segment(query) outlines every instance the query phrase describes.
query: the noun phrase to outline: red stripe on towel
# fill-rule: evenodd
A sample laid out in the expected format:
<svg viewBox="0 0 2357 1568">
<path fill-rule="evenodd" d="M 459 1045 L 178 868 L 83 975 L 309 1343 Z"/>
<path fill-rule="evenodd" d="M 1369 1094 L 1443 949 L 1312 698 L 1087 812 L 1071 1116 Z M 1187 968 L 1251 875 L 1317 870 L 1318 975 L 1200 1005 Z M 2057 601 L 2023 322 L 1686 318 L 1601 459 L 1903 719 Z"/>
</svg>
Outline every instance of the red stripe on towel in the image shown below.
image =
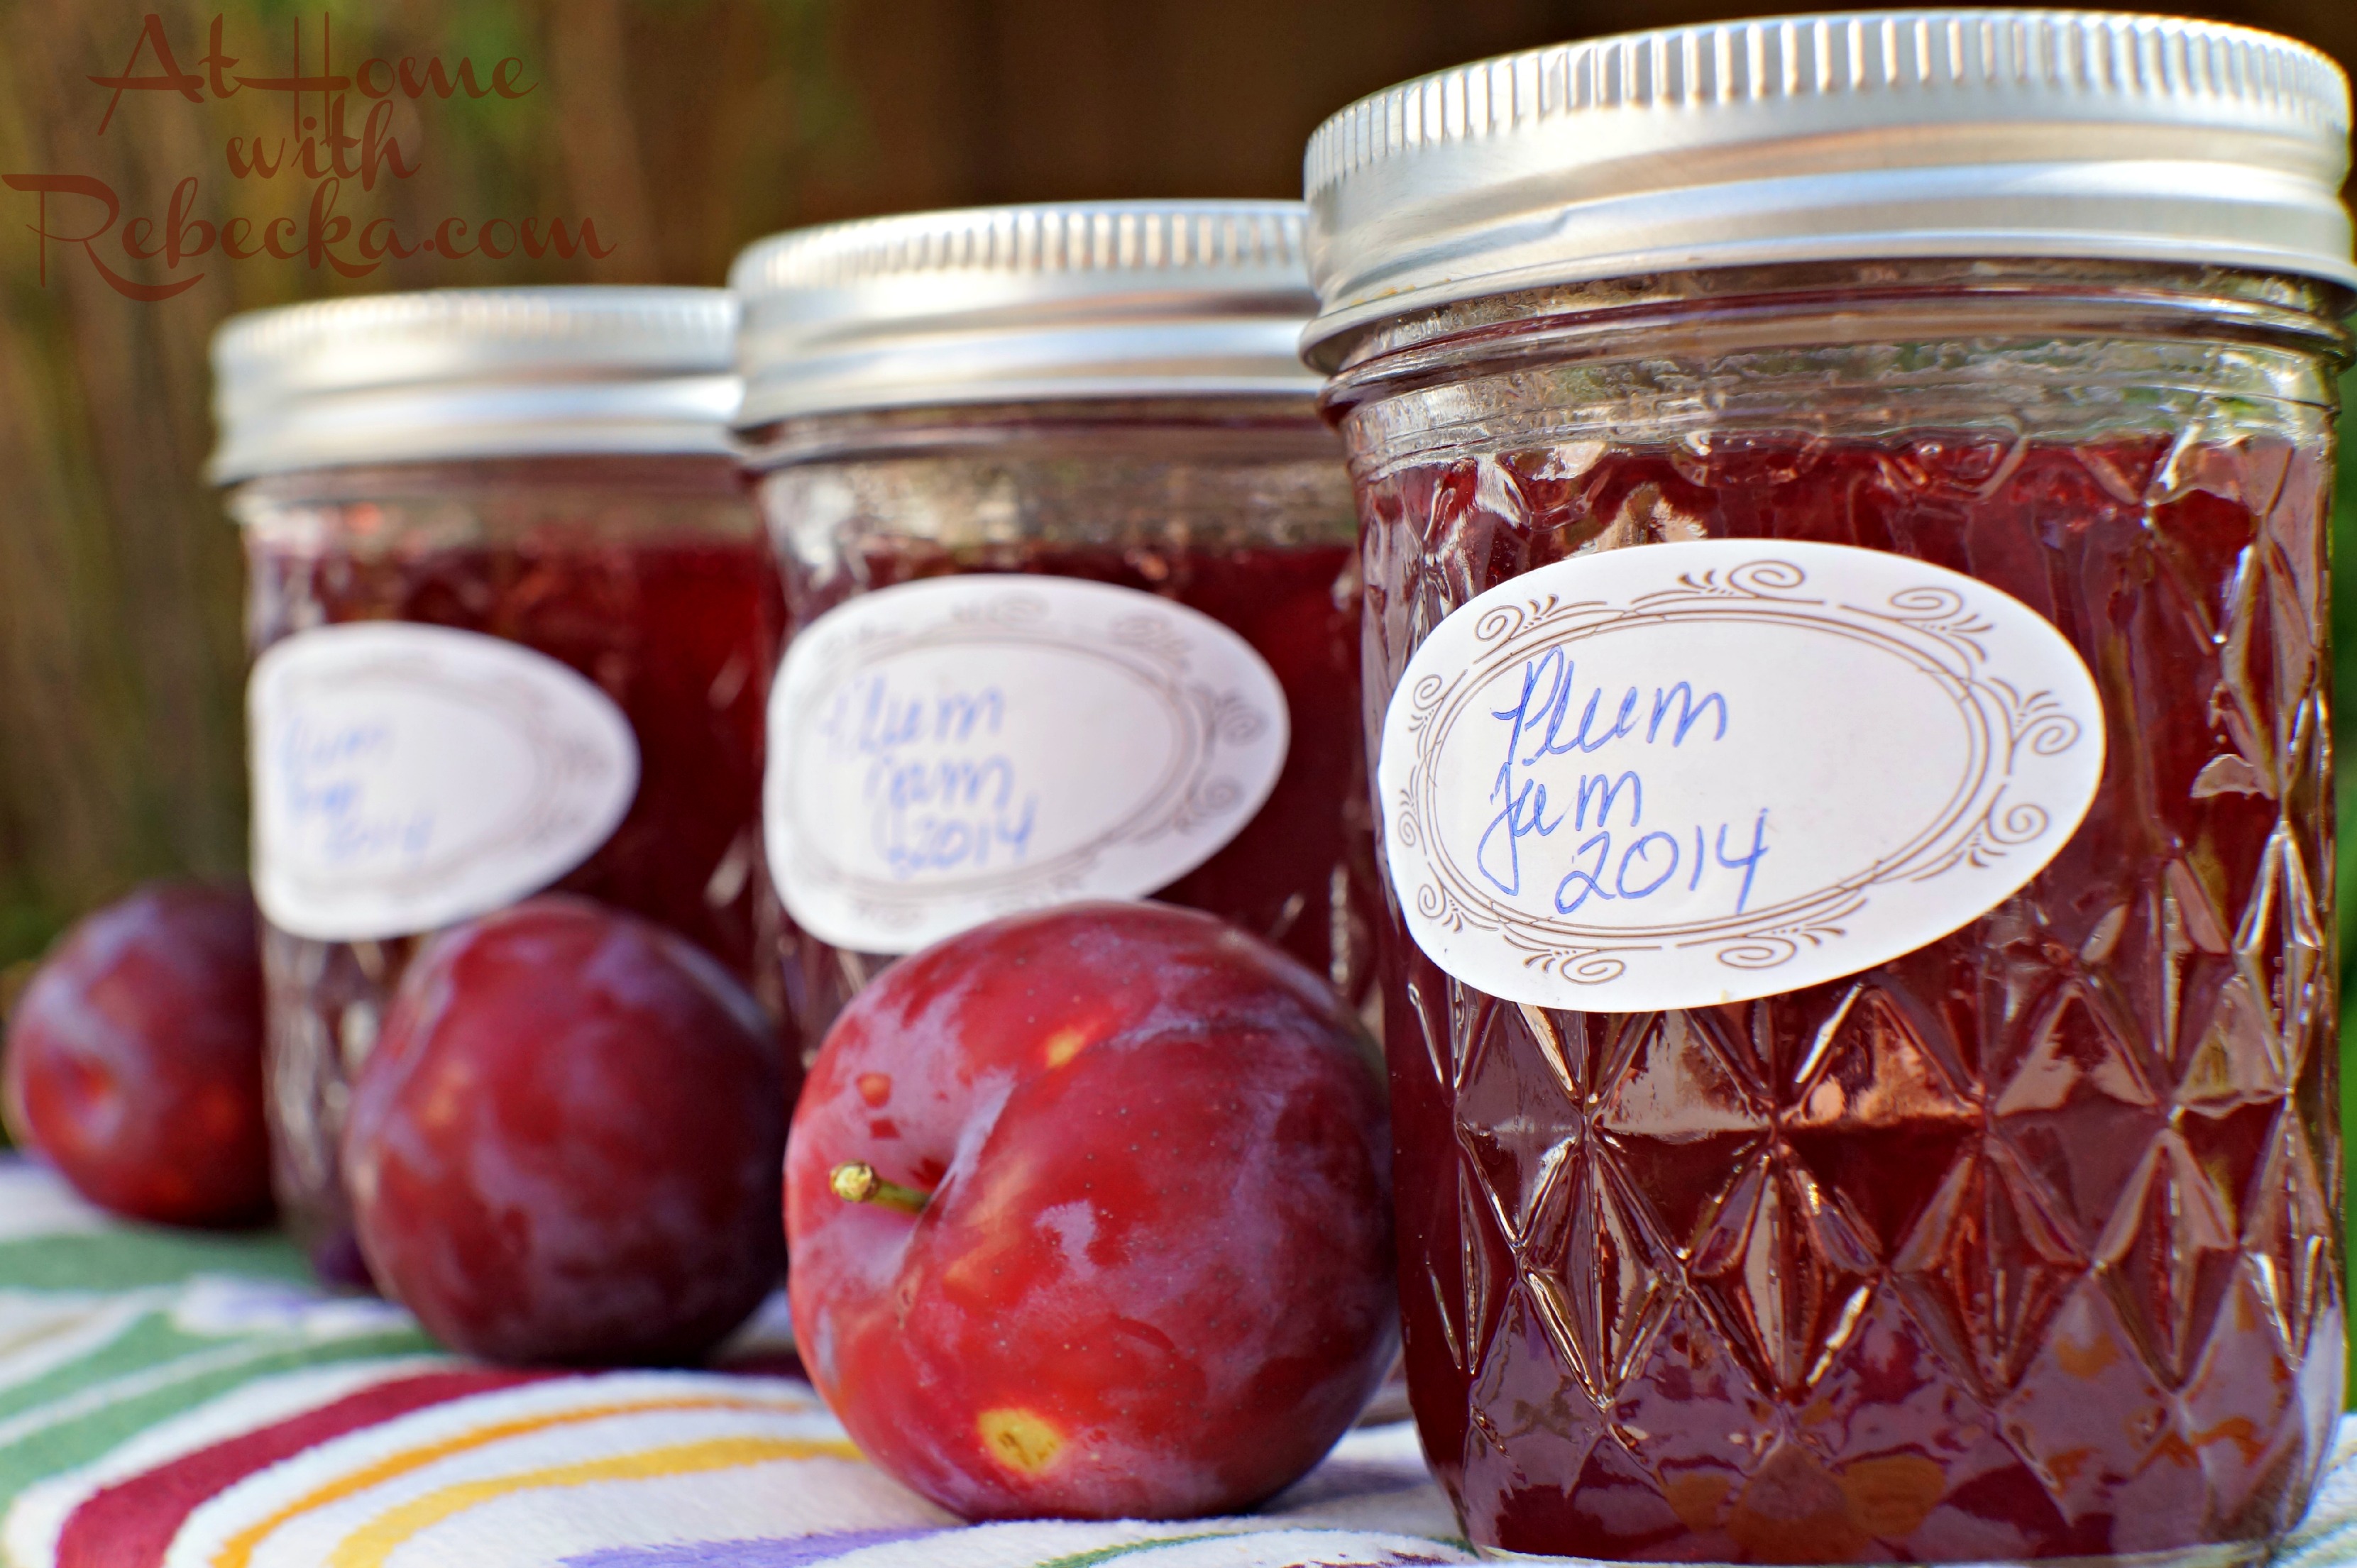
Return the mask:
<svg viewBox="0 0 2357 1568">
<path fill-rule="evenodd" d="M 374 1384 L 316 1409 L 192 1452 L 93 1493 L 72 1511 L 60 1532 L 56 1557 L 57 1568 L 156 1568 L 191 1511 L 244 1477 L 328 1440 L 429 1406 L 563 1374 L 480 1369 L 425 1372 Z"/>
</svg>

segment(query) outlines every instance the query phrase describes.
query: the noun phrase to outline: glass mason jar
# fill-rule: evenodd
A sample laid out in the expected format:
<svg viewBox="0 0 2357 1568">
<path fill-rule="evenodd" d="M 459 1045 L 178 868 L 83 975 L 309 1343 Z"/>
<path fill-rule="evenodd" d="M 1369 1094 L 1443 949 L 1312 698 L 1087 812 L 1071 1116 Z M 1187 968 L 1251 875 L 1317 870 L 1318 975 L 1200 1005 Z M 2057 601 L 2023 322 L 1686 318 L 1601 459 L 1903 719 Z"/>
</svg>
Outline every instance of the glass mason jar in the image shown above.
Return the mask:
<svg viewBox="0 0 2357 1568">
<path fill-rule="evenodd" d="M 1601 40 L 1475 66 L 1374 98 L 1332 121 L 1310 147 L 1313 261 L 1327 309 L 1308 337 L 1349 446 L 1363 530 L 1365 714 L 1389 894 L 1384 963 L 1407 1376 L 1423 1441 L 1475 1544 L 1499 1553 L 1725 1562 L 1945 1562 L 2118 1555 L 2200 1563 L 2253 1559 L 2300 1517 L 2331 1444 L 2343 1378 L 2326 595 L 2336 376 L 2347 360 L 2346 90 L 2332 65 L 2296 44 L 2227 27 L 2091 14 L 1957 13 L 1738 24 Z"/>
<path fill-rule="evenodd" d="M 264 916 L 268 1101 L 279 1202 L 324 1279 L 364 1283 L 336 1161 L 346 1093 L 416 940 L 432 929 L 550 888 L 597 899 L 662 924 L 700 944 L 775 1006 L 775 915 L 757 837 L 762 711 L 777 639 L 774 580 L 729 443 L 733 308 L 719 290 L 562 288 L 440 292 L 302 306 L 234 319 L 215 341 L 222 442 L 214 465 L 248 548 L 256 896 Z"/>
<path fill-rule="evenodd" d="M 1157 897 L 1211 911 L 1282 947 L 1355 1001 L 1372 992 L 1374 886 L 1358 727 L 1356 524 L 1340 449 L 1293 346 L 1310 312 L 1297 204 L 1201 202 L 1045 207 L 921 214 L 789 232 L 748 251 L 732 278 L 744 306 L 745 427 L 793 636 L 775 691 L 768 814 L 771 863 L 791 918 L 783 982 L 811 1047 L 845 1001 L 892 958 L 996 914 L 1067 898 Z"/>
</svg>

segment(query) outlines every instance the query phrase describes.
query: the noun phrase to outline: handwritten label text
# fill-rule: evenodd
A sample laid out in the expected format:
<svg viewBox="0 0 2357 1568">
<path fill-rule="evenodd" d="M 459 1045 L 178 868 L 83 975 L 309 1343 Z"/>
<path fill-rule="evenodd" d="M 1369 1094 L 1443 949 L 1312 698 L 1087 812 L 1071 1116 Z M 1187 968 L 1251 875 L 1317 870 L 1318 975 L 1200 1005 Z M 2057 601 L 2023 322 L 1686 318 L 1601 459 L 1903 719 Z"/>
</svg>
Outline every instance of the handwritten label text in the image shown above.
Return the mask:
<svg viewBox="0 0 2357 1568">
<path fill-rule="evenodd" d="M 868 674 L 837 692 L 818 732 L 838 758 L 855 758 L 863 764 L 861 792 L 872 847 L 897 879 L 1021 865 L 1030 847 L 1039 811 L 1039 793 L 1022 779 L 1021 759 L 1004 746 L 1009 695 L 996 685 L 921 691 L 894 683 L 888 674 Z"/>
<path fill-rule="evenodd" d="M 1730 710 L 1723 693 L 1682 681 L 1646 691 L 1628 685 L 1607 717 L 1600 717 L 1605 689 L 1591 689 L 1571 728 L 1579 669 L 1559 647 L 1524 662 L 1517 702 L 1490 714 L 1503 725 L 1502 755 L 1491 797 L 1498 808 L 1477 844 L 1474 859 L 1479 874 L 1506 897 L 1523 893 L 1523 840 L 1565 838 L 1549 847 L 1569 849 L 1571 864 L 1550 890 L 1554 912 L 1568 916 L 1591 901 L 1641 901 L 1680 882 L 1689 894 L 1701 893 L 1706 877 L 1731 888 L 1733 914 L 1745 912 L 1760 859 L 1767 854 L 1768 811 L 1758 810 L 1749 822 L 1676 823 L 1647 819 L 1645 778 L 1635 767 L 1617 766 L 1632 749 L 1662 746 L 1674 753 L 1692 740 L 1699 746 L 1727 740 Z M 1610 749 L 1614 756 L 1593 770 L 1582 766 L 1590 756 Z M 1547 779 L 1556 784 L 1551 807 Z"/>
</svg>

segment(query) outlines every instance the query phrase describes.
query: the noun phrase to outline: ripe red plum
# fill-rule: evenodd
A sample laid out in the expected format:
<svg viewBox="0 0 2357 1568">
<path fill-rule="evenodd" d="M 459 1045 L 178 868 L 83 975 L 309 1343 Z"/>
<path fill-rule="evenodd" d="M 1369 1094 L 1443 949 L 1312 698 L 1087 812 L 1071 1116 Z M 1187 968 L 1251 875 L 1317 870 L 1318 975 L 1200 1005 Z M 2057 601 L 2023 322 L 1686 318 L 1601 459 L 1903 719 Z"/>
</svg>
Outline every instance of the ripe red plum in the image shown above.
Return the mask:
<svg viewBox="0 0 2357 1568">
<path fill-rule="evenodd" d="M 583 899 L 546 895 L 443 932 L 409 966 L 354 1086 L 341 1151 L 361 1248 L 375 1278 L 448 1347 L 507 1362 L 678 1362 L 699 1357 L 740 1323 L 777 1281 L 784 1261 L 777 1211 L 786 1116 L 798 1069 L 783 1059 L 774 1026 L 741 985 L 694 945 L 649 922 Z"/>
<path fill-rule="evenodd" d="M 1212 917 L 1161 905 L 1091 903 L 999 919 L 899 961 L 859 994 L 828 1035 L 796 1115 L 787 1162 L 787 1218 L 796 1338 L 813 1380 L 865 1453 L 918 1491 L 964 1517 L 1185 1517 L 1246 1508 L 1312 1466 L 1352 1421 L 1388 1366 L 1396 1339 L 1386 1115 L 1372 1044 L 1327 988 L 1286 956 Z"/>
<path fill-rule="evenodd" d="M 258 1223 L 271 1213 L 267 1134 L 264 1118 L 262 989 L 254 908 L 244 887 L 177 882 L 150 885 L 72 926 L 42 963 L 9 1015 L 5 1065 L 0 1065 L 0 1101 L 16 1137 L 38 1151 L 89 1200 L 125 1216 L 173 1224 L 232 1227 Z"/>
</svg>

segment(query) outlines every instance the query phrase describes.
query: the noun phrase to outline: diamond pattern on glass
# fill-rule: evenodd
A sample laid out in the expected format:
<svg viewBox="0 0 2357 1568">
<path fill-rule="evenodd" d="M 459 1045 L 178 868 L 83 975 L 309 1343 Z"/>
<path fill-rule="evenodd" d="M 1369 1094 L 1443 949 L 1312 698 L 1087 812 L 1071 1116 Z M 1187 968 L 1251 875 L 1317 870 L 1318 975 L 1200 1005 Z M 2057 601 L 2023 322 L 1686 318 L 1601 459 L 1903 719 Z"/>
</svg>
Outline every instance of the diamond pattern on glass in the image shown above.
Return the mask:
<svg viewBox="0 0 2357 1568">
<path fill-rule="evenodd" d="M 1524 1232 L 1534 1200 L 1567 1155 L 1577 1117 L 1568 1079 L 1550 1030 L 1534 1032 L 1525 1010 L 1484 997 L 1471 1011 L 1478 1022 L 1469 1032 L 1457 1081 L 1455 1105 L 1458 1135 L 1506 1235 L 1518 1238 Z"/>
<path fill-rule="evenodd" d="M 2115 746 L 2098 808 L 2045 876 L 1965 931 L 1851 980 L 1740 1005 L 1610 1017 L 1502 1006 L 1447 981 L 1395 931 L 1394 1088 L 1444 1137 L 1401 1145 L 1400 1191 L 1438 1187 L 1427 1278 L 1454 1341 L 1416 1397 L 1447 1399 L 1434 1458 L 1475 1540 L 1520 1550 L 1697 1561 L 2005 1561 L 2259 1541 L 2303 1507 L 2340 1404 L 2343 1308 L 2336 1245 L 2330 1030 L 2325 699 L 2315 638 L 2324 576 L 2315 445 L 2132 441 L 2097 452 L 1938 432 L 1871 455 L 1716 432 L 1665 458 L 1584 442 L 1392 471 L 1368 486 L 1368 694 L 1376 713 L 1423 629 L 1491 583 L 1581 549 L 1706 532 L 1785 535 L 1900 549 L 1975 572 L 2046 612 L 2081 647 L 2104 692 Z"/>
<path fill-rule="evenodd" d="M 2035 1348 L 2022 1378 L 1995 1412 L 2002 1432 L 2070 1518 L 2098 1512 L 2118 1486 L 2142 1472 L 2156 1447 L 2172 1434 L 2172 1401 L 2133 1350 L 2107 1292 L 2092 1275 L 2083 1281 L 2049 1321 L 2047 1335 Z"/>
<path fill-rule="evenodd" d="M 2237 1237 L 2231 1211 L 2180 1138 L 2169 1133 L 2150 1148 L 2128 1192 L 2124 1194 L 2102 1248 L 2100 1274 L 2145 1356 L 2147 1367 L 2172 1390 L 2182 1387 L 2205 1338 L 2233 1267 Z"/>
<path fill-rule="evenodd" d="M 1873 1260 L 1860 1239 L 1829 1205 L 1807 1173 L 1787 1160 L 1771 1155 L 1757 1159 L 1743 1171 L 1687 1266 L 1688 1279 L 1721 1326 L 1731 1348 L 1763 1385 L 1793 1396 L 1808 1389 L 1854 1328 L 1872 1287 Z"/>
<path fill-rule="evenodd" d="M 1932 1197 L 1982 1120 L 1980 1109 L 1955 1084 L 1924 1039 L 1924 1028 L 1883 988 L 1857 983 L 1818 1029 L 1797 1069 L 1796 1102 L 1781 1120 L 1787 1141 L 1878 1256 L 1889 1256 Z"/>
<path fill-rule="evenodd" d="M 2032 1013 L 2025 1050 L 1994 1099 L 1996 1126 L 2082 1245 L 2091 1247 L 2110 1223 L 2115 1205 L 2140 1166 L 2147 1147 L 2164 1125 L 2165 1114 L 2124 1036 L 2088 987 L 2065 984 Z"/>
<path fill-rule="evenodd" d="M 1930 1337 L 1959 1369 L 1968 1369 L 1983 1397 L 1995 1398 L 2013 1386 L 2043 1340 L 2052 1318 L 2083 1271 L 2084 1263 L 2061 1226 L 2050 1215 L 2002 1143 L 1991 1142 L 1953 1165 L 1909 1241 L 1892 1261 L 1897 1283 Z"/>
<path fill-rule="evenodd" d="M 1467 1167 L 1459 1176 L 1458 1218 L 1462 1311 L 1458 1324 L 1464 1353 L 1460 1365 L 1469 1373 L 1479 1366 L 1514 1275 L 1505 1238 L 1496 1233 L 1495 1210 L 1484 1194 L 1480 1172 Z"/>
<path fill-rule="evenodd" d="M 1653 1236 L 1641 1207 L 1620 1189 L 1607 1152 L 1587 1146 L 1562 1164 L 1542 1201 L 1542 1218 L 1523 1257 L 1528 1278 L 1566 1360 L 1598 1407 L 1608 1407 L 1644 1351 L 1674 1297 L 1676 1262 L 1674 1254 Z"/>
<path fill-rule="evenodd" d="M 1686 1014 L 1633 1017 L 1618 1074 L 1602 1090 L 1598 1123 L 1631 1188 L 1652 1208 L 1655 1228 L 1682 1253 L 1690 1256 L 1745 1167 L 1746 1157 L 1759 1148 L 1773 1123 L 1770 1109 L 1757 1094 L 1742 1086 L 1730 1066 L 1728 1054 L 1701 1015 Z"/>
</svg>

